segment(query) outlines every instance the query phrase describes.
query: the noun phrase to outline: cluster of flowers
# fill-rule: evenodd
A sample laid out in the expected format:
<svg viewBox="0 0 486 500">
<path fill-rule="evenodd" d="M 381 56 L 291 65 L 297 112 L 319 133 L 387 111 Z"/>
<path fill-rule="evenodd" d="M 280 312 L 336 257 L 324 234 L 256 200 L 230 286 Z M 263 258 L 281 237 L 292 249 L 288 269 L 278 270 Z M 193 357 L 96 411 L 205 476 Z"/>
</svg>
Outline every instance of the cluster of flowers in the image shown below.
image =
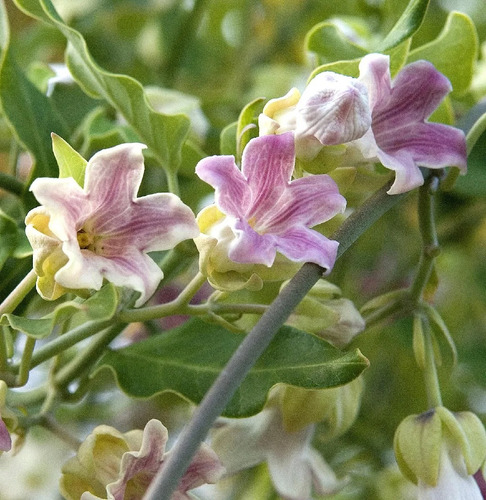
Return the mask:
<svg viewBox="0 0 486 500">
<path fill-rule="evenodd" d="M 27 235 L 34 250 L 34 267 L 38 277 L 37 289 L 44 298 L 56 299 L 68 290 L 99 289 L 104 279 L 140 292 L 136 305 L 145 303 L 158 286 L 163 274 L 146 252 L 169 249 L 186 239 L 195 238 L 200 254 L 201 270 L 216 288 L 232 288 L 230 274 L 246 275 L 245 284 L 255 281 L 255 274 L 263 279 L 274 277 L 285 279 L 295 272 L 295 263 L 314 262 L 329 271 L 333 266 L 338 244 L 311 228 L 328 220 L 345 209 L 346 203 L 335 182 L 326 174 L 308 175 L 292 180 L 296 159 L 311 160 L 328 146 L 343 145 L 340 153 L 345 164 L 379 162 L 396 172 L 390 194 L 402 193 L 424 183 L 419 166 L 438 168 L 452 165 L 466 169 L 465 139 L 462 132 L 454 127 L 425 121 L 451 89 L 450 82 L 428 62 L 421 61 L 405 66 L 392 82 L 388 56 L 372 53 L 361 60 L 359 79 L 324 71 L 313 78 L 301 96 L 295 88 L 282 98 L 269 101 L 259 119 L 260 136 L 250 141 L 244 151 L 240 170 L 232 156 L 214 156 L 203 159 L 196 168 L 197 175 L 215 188 L 215 204 L 202 210 L 196 221 L 191 210 L 174 194 L 162 193 L 136 198 L 144 170 L 142 144 L 125 144 L 98 152 L 88 163 L 83 188 L 72 178 L 38 178 L 30 187 L 41 205 L 26 216 Z"/>
<path fill-rule="evenodd" d="M 346 210 L 346 200 L 329 174 L 306 172 L 306 165 L 324 159 L 329 147 L 339 158 L 339 164 L 349 166 L 380 163 L 396 174 L 388 194 L 404 193 L 424 183 L 420 167 L 438 168 L 453 166 L 466 170 L 466 150 L 464 134 L 454 127 L 426 121 L 451 90 L 450 82 L 426 60 L 405 66 L 392 81 L 388 56 L 372 53 L 361 60 L 358 79 L 326 71 L 315 76 L 301 94 L 294 88 L 285 96 L 268 102 L 259 118 L 259 137 L 252 139 L 243 150 L 240 169 L 233 156 L 212 156 L 199 161 L 195 173 L 215 189 L 215 202 L 197 215 L 174 194 L 160 193 L 137 197 L 144 170 L 143 144 L 124 144 L 96 153 L 87 164 L 83 186 L 71 178 L 38 178 L 30 188 L 41 205 L 26 216 L 27 234 L 33 249 L 38 292 L 46 299 L 56 299 L 68 291 L 99 290 L 104 280 L 140 293 L 134 305 L 141 307 L 156 290 L 164 274 L 147 253 L 171 249 L 184 240 L 194 239 L 200 254 L 200 269 L 214 288 L 231 291 L 244 287 L 258 289 L 265 280 L 286 280 L 305 262 L 313 262 L 330 272 L 335 262 L 338 244 L 314 228 Z M 231 444 L 250 426 L 255 439 L 248 441 L 244 467 L 266 460 L 278 491 L 288 498 L 307 498 L 311 493 L 311 482 L 320 493 L 334 491 L 340 483 L 310 444 L 315 421 L 286 425 L 280 398 L 274 397 L 261 414 L 218 431 L 216 439 L 228 471 L 238 470 Z M 164 459 L 166 430 L 152 420 L 143 433 L 122 435 L 108 428 L 98 429 L 64 470 L 63 486 L 66 498 L 124 498 L 126 488 L 143 491 Z M 216 481 L 222 474 L 222 467 L 209 449 L 203 448 L 193 464 L 198 473 L 182 485 L 177 498 L 186 498 L 186 490 L 203 483 Z M 116 465 L 103 463 L 114 456 L 96 458 L 98 443 L 107 440 L 117 448 Z M 8 448 L 6 429 L 0 433 L 4 449 Z M 93 456 L 102 464 L 94 467 Z M 281 441 L 285 429 L 289 438 Z M 316 401 L 321 401 L 321 394 L 315 393 Z"/>
</svg>

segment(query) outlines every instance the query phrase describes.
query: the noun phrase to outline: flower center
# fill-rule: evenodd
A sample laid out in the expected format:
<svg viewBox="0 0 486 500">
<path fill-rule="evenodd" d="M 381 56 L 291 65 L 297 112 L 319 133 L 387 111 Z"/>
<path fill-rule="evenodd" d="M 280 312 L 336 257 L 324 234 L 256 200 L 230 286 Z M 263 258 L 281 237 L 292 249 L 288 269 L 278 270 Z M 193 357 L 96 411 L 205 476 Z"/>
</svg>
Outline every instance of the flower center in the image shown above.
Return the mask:
<svg viewBox="0 0 486 500">
<path fill-rule="evenodd" d="M 77 240 L 80 247 L 80 249 L 91 249 L 89 248 L 94 242 L 94 237 L 92 234 L 88 233 L 83 229 L 82 229 L 78 231 L 77 236 Z"/>
</svg>

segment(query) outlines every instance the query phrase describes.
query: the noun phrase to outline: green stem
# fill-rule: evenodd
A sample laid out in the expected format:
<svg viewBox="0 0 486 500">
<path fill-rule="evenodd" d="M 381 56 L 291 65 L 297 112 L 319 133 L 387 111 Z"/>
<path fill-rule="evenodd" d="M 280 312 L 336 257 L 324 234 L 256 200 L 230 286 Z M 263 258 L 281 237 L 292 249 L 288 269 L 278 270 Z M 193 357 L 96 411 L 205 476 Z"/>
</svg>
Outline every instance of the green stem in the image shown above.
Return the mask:
<svg viewBox="0 0 486 500">
<path fill-rule="evenodd" d="M 166 169 L 166 174 L 168 186 L 168 191 L 178 196 L 179 196 L 180 192 L 178 179 L 177 172 L 175 172 L 171 169 Z"/>
<path fill-rule="evenodd" d="M 25 277 L 17 286 L 5 299 L 0 305 L 0 315 L 9 313 L 13 312 L 35 285 L 37 276 L 32 269 Z"/>
<path fill-rule="evenodd" d="M 0 372 L 7 371 L 9 369 L 8 362 L 8 357 L 7 340 L 6 335 L 7 337 L 7 326 L 0 326 Z"/>
<path fill-rule="evenodd" d="M 31 361 L 33 352 L 35 347 L 36 339 L 31 337 L 27 337 L 22 356 L 19 368 L 19 372 L 16 385 L 20 387 L 25 385 L 28 380 L 31 367 Z"/>
<path fill-rule="evenodd" d="M 138 309 L 131 309 L 120 312 L 119 316 L 120 320 L 128 323 L 133 322 L 142 322 L 160 318 L 174 314 L 184 314 L 187 310 L 186 306 L 196 293 L 206 281 L 206 277 L 199 272 L 184 289 L 175 300 L 164 304 Z"/>
<path fill-rule="evenodd" d="M 316 264 L 306 262 L 277 297 L 243 341 L 195 411 L 193 417 L 181 434 L 167 461 L 150 486 L 145 496 L 145 500 L 169 500 L 190 463 L 199 446 L 216 419 L 220 415 L 250 369 L 287 319 L 292 311 L 321 277 L 324 270 Z M 345 221 L 332 237 L 340 243 L 337 256 L 340 256 L 377 220 L 388 210 L 402 199 L 404 195 L 389 196 L 385 193 L 389 188 L 388 184 L 371 197 Z"/>
<path fill-rule="evenodd" d="M 20 197 L 23 193 L 25 188 L 24 184 L 15 177 L 4 173 L 0 171 L 0 189 L 2 189 Z"/>
<path fill-rule="evenodd" d="M 111 320 L 102 322 L 96 321 L 87 322 L 67 332 L 36 350 L 32 357 L 31 364 L 32 368 L 63 352 L 67 349 L 77 344 L 77 343 L 98 333 L 109 326 L 112 322 Z"/>
<path fill-rule="evenodd" d="M 424 184 L 419 190 L 418 205 L 419 223 L 422 240 L 422 252 L 416 276 L 410 288 L 410 296 L 413 302 L 417 304 L 421 301 L 423 294 L 428 283 L 434 266 L 434 261 L 440 251 L 435 223 L 434 204 L 435 194 L 438 188 L 439 178 L 432 174 L 426 179 Z"/>
<path fill-rule="evenodd" d="M 429 408 L 435 408 L 442 405 L 442 401 L 436 363 L 431 332 L 427 321 L 426 321 L 423 329 L 425 345 L 425 358 L 424 379 L 428 403 Z"/>
<path fill-rule="evenodd" d="M 77 450 L 82 443 L 82 442 L 68 432 L 54 420 L 54 418 L 48 415 L 44 415 L 40 421 L 39 420 L 39 425 L 45 428 L 54 434 L 70 446 L 73 450 Z"/>
<path fill-rule="evenodd" d="M 116 338 L 125 327 L 125 323 L 118 323 L 101 332 L 85 350 L 68 364 L 63 367 L 54 377 L 54 383 L 56 387 L 62 390 L 66 388 L 71 382 L 91 366 L 95 364 L 103 353 L 108 345 Z"/>
</svg>

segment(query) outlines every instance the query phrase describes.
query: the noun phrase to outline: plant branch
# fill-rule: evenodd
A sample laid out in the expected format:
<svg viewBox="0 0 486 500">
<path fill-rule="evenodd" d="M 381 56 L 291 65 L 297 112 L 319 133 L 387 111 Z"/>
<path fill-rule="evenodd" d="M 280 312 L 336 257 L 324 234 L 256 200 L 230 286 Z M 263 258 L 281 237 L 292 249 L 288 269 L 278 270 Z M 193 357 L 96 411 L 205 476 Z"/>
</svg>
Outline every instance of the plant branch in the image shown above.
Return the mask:
<svg viewBox="0 0 486 500">
<path fill-rule="evenodd" d="M 37 276 L 32 269 L 25 277 L 17 286 L 5 299 L 0 305 L 0 315 L 10 313 L 14 311 L 16 307 L 20 304 L 25 297 L 32 289 L 35 285 Z"/>
<path fill-rule="evenodd" d="M 324 269 L 315 264 L 306 262 L 277 297 L 239 347 L 207 393 L 180 437 L 165 465 L 159 472 L 146 493 L 145 500 L 169 500 L 189 465 L 197 449 L 216 419 L 222 412 L 230 399 L 253 365 L 269 344 L 293 310 L 323 274 Z M 340 243 L 337 256 L 340 256 L 377 220 L 388 210 L 402 199 L 405 195 L 390 196 L 386 194 L 389 184 L 378 191 L 347 219 L 332 237 Z"/>
</svg>

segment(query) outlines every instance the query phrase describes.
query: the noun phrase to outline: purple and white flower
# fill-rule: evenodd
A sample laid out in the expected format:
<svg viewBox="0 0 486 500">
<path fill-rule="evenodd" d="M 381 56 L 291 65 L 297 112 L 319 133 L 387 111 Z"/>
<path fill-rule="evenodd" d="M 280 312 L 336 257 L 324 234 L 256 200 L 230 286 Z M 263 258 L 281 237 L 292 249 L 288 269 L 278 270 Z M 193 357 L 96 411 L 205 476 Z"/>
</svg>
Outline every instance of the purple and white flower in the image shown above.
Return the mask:
<svg viewBox="0 0 486 500">
<path fill-rule="evenodd" d="M 26 217 L 26 233 L 34 251 L 34 269 L 38 276 L 37 289 L 44 298 L 55 299 L 69 289 L 100 289 L 105 278 L 117 286 L 127 287 L 141 293 L 135 305 L 141 306 L 154 292 L 163 275 L 159 267 L 146 253 L 153 251 L 169 250 L 183 240 L 198 237 L 199 230 L 192 211 L 175 195 L 168 193 L 159 193 L 136 198 L 144 170 L 143 150 L 146 146 L 136 143 L 129 143 L 100 151 L 93 156 L 86 166 L 85 184 L 83 189 L 73 178 L 37 178 L 30 188 L 42 206 L 32 210 Z"/>
<path fill-rule="evenodd" d="M 390 73 L 389 56 L 378 54 L 370 54 L 361 59 L 359 80 L 367 86 L 372 119 L 371 127 L 364 136 L 354 141 L 351 146 L 358 149 L 363 158 L 370 161 L 380 161 L 385 167 L 395 171 L 395 181 L 387 193 L 398 194 L 411 190 L 423 184 L 423 177 L 419 167 L 438 168 L 449 166 L 457 166 L 465 173 L 467 167 L 465 137 L 463 131 L 448 125 L 426 121 L 452 89 L 450 81 L 429 62 L 421 60 L 405 66 L 392 81 Z"/>
<path fill-rule="evenodd" d="M 295 159 L 294 138 L 292 132 L 280 135 L 261 136 L 250 141 L 243 152 L 241 171 L 232 156 L 213 156 L 201 160 L 196 168 L 197 175 L 215 188 L 215 200 L 217 208 L 226 217 L 217 223 L 224 226 L 224 231 L 220 228 L 219 233 L 225 235 L 226 254 L 231 261 L 248 264 L 261 264 L 272 267 L 278 252 L 293 262 L 314 262 L 329 271 L 335 263 L 338 243 L 309 228 L 330 219 L 335 215 L 344 211 L 346 201 L 340 194 L 334 181 L 327 175 L 308 176 L 291 181 Z"/>
</svg>

